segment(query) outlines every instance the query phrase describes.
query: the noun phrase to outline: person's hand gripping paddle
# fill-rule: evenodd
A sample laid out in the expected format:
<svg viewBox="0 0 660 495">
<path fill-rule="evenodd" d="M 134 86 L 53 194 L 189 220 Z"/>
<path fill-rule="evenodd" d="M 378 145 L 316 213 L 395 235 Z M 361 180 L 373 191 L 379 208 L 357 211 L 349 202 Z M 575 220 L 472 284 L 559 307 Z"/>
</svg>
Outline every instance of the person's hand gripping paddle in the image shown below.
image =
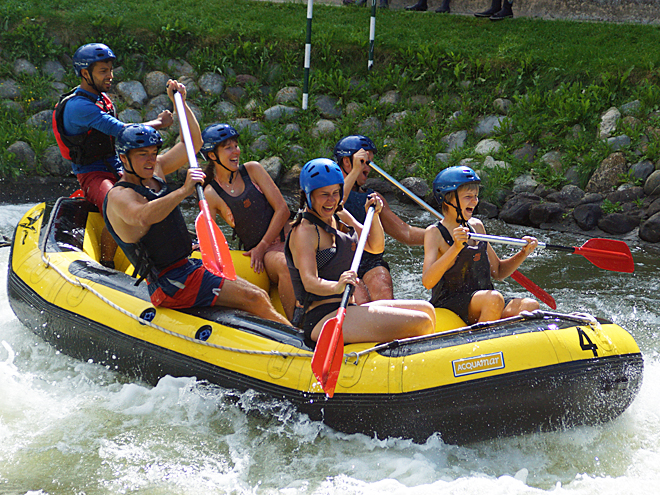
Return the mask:
<svg viewBox="0 0 660 495">
<path fill-rule="evenodd" d="M 354 288 L 351 284 L 347 284 L 336 317 L 330 319 L 325 322 L 319 336 L 311 362 L 312 370 L 317 380 L 329 398 L 333 397 L 340 370 L 342 365 L 344 344 L 343 335 L 343 324 L 349 299 Z M 375 208 L 372 204 L 368 210 L 355 254 L 349 270 L 357 272 L 372 223 Z"/>
<path fill-rule="evenodd" d="M 198 183 L 196 187 L 200 212 L 195 221 L 195 228 L 198 239 L 204 267 L 212 273 L 230 280 L 236 280 L 236 275 L 230 251 L 224 235 L 211 217 L 207 202 L 204 195 L 202 186 Z M 185 111 L 185 107 L 180 93 L 175 90 L 174 97 L 182 134 L 188 156 L 189 166 L 193 168 L 199 168 L 195 154 Z"/>
</svg>

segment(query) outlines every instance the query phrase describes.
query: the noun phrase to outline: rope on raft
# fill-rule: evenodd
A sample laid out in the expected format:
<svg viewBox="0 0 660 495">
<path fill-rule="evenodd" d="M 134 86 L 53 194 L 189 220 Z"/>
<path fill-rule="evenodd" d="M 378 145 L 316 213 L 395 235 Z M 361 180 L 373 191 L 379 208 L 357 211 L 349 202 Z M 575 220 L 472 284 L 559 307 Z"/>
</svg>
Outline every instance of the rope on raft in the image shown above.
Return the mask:
<svg viewBox="0 0 660 495">
<path fill-rule="evenodd" d="M 584 313 L 574 313 L 568 314 L 539 310 L 531 312 L 524 311 L 518 315 L 491 322 L 484 322 L 432 334 L 391 341 L 373 346 L 358 352 L 344 353 L 344 363 L 357 365 L 361 357 L 371 353 L 395 348 L 404 345 L 435 340 L 463 333 L 468 333 L 513 322 L 537 319 L 552 318 L 559 318 L 566 319 L 589 325 L 597 333 L 600 329 L 600 325 L 594 316 Z M 41 258 L 46 267 L 52 268 L 67 282 L 88 291 L 117 311 L 143 325 L 148 326 L 166 334 L 197 344 L 226 351 L 254 355 L 262 355 L 284 357 L 295 357 L 312 358 L 313 354 L 308 352 L 304 353 L 283 352 L 275 350 L 269 351 L 248 350 L 224 346 L 187 336 L 170 330 L 146 320 L 128 311 L 111 301 L 88 284 L 82 282 L 78 277 L 72 278 L 50 262 L 45 253 L 45 248 L 41 247 Z"/>
</svg>

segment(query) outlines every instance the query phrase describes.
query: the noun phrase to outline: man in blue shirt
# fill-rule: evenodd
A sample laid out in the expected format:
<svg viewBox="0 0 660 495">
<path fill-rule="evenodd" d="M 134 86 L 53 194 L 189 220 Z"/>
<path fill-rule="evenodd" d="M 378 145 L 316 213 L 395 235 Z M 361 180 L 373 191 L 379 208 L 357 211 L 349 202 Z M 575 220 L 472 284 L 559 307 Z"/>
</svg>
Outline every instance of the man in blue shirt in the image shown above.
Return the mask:
<svg viewBox="0 0 660 495">
<path fill-rule="evenodd" d="M 110 90 L 113 79 L 113 62 L 117 59 L 110 48 L 100 43 L 92 43 L 81 46 L 73 56 L 74 71 L 81 81 L 79 86 L 61 97 L 53 114 L 53 128 L 62 156 L 73 162 L 73 171 L 76 175 L 86 199 L 94 204 L 102 211 L 103 202 L 106 195 L 121 175 L 122 167 L 115 150 L 114 140 L 125 124 L 116 118 L 116 112 L 113 104 L 106 92 Z M 105 228 L 101 236 L 101 263 L 112 268 L 116 244 Z M 173 124 L 172 112 L 165 110 L 154 120 L 145 124 L 157 129 L 163 128 Z"/>
</svg>

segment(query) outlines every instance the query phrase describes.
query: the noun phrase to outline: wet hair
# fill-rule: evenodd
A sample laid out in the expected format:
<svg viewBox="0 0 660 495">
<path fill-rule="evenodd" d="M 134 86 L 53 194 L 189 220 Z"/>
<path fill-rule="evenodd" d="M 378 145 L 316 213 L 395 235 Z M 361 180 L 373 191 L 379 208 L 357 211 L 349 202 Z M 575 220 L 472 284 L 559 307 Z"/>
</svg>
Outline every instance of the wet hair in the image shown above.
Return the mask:
<svg viewBox="0 0 660 495">
<path fill-rule="evenodd" d="M 291 224 L 292 229 L 301 223 L 302 219 L 302 214 L 305 210 L 307 206 L 307 200 L 305 192 L 301 189 L 299 193 L 299 206 L 298 211 L 295 216 Z M 343 210 L 343 202 L 340 202 L 335 212 L 335 214 Z"/>
</svg>

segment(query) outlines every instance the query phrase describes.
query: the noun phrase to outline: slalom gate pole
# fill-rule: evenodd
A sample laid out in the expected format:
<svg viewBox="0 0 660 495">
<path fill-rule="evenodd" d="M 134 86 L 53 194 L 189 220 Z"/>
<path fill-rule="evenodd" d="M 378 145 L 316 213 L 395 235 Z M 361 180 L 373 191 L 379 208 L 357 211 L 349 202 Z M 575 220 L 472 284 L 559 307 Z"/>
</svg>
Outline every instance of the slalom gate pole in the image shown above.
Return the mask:
<svg viewBox="0 0 660 495">
<path fill-rule="evenodd" d="M 311 55 L 312 18 L 313 14 L 313 0 L 308 0 L 307 5 L 307 16 L 306 39 L 304 61 L 304 75 L 303 90 L 302 109 L 304 110 L 308 109 L 309 89 L 310 63 Z"/>
</svg>

